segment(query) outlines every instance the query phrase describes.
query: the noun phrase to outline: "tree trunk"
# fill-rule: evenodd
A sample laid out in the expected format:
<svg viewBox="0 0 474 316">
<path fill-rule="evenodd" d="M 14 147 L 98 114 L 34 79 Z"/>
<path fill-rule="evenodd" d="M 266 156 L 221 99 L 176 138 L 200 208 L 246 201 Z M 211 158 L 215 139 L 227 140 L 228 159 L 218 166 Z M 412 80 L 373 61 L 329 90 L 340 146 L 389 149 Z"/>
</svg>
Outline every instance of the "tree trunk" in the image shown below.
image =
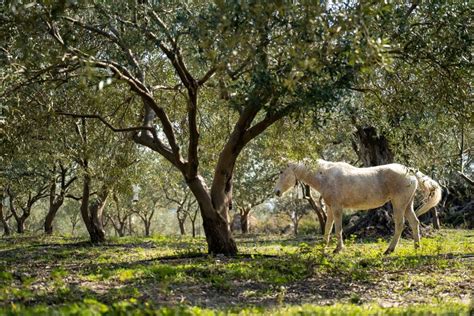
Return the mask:
<svg viewBox="0 0 474 316">
<path fill-rule="evenodd" d="M 440 222 L 438 214 L 438 210 L 437 207 L 434 207 L 431 211 L 433 227 L 438 230 L 440 229 Z"/>
<path fill-rule="evenodd" d="M 244 207 L 240 212 L 240 218 L 241 230 L 242 234 L 247 234 L 249 231 L 249 217 L 251 209 L 248 207 Z"/>
<path fill-rule="evenodd" d="M 24 216 L 26 215 L 23 215 L 17 219 L 17 233 L 22 234 L 25 232 L 25 224 L 26 220 L 29 216 L 30 215 Z"/>
<path fill-rule="evenodd" d="M 225 218 L 216 209 L 211 201 L 207 188 L 201 178 L 197 177 L 187 182 L 196 199 L 198 202 L 203 222 L 203 226 L 208 246 L 208 252 L 211 254 L 221 254 L 233 256 L 237 254 L 238 250 L 235 242 L 230 231 L 229 225 Z M 221 206 L 222 209 L 225 206 Z"/>
<path fill-rule="evenodd" d="M 7 220 L 3 212 L 3 196 L 0 196 L 0 220 L 4 229 L 4 234 L 5 236 L 9 236 L 11 232 L 10 233 L 10 228 L 9 228 Z"/>
<path fill-rule="evenodd" d="M 60 207 L 63 203 L 63 199 L 59 199 L 54 202 L 50 204 L 49 210 L 45 218 L 44 229 L 46 234 L 51 235 L 53 231 L 53 227 L 52 224 L 55 217 Z"/>
<path fill-rule="evenodd" d="M 185 221 L 183 220 L 178 220 L 180 232 L 180 233 L 183 237 L 186 233 L 185 230 Z"/>
<path fill-rule="evenodd" d="M 105 231 L 103 227 L 103 221 L 102 216 L 103 212 L 109 192 L 105 185 L 101 189 L 96 199 L 90 204 L 90 191 L 91 179 L 89 175 L 85 174 L 84 178 L 83 189 L 83 193 L 81 207 L 81 213 L 92 243 L 100 243 L 105 241 Z"/>
<path fill-rule="evenodd" d="M 150 229 L 151 227 L 151 219 L 149 220 L 144 220 L 145 234 L 146 237 L 149 237 L 151 233 Z"/>
<path fill-rule="evenodd" d="M 392 163 L 394 158 L 387 139 L 382 135 L 378 136 L 375 128 L 370 126 L 368 127 L 362 127 L 358 126 L 354 136 L 355 136 L 357 143 L 353 143 L 353 146 L 359 158 L 362 162 L 365 167 L 375 166 Z"/>
<path fill-rule="evenodd" d="M 13 194 L 9 194 L 10 200 L 10 210 L 16 222 L 17 233 L 22 234 L 25 232 L 25 223 L 30 214 L 30 207 L 31 209 L 30 203 L 27 203 L 27 206 L 24 210 L 22 207 L 22 212 L 21 217 L 17 212 L 17 210 L 14 204 L 14 196 Z"/>
<path fill-rule="evenodd" d="M 103 225 L 103 211 L 106 205 L 107 198 L 109 193 L 109 191 L 104 187 L 102 191 L 94 202 L 90 207 L 90 214 L 94 230 L 94 234 L 90 236 L 93 243 L 98 243 L 105 242 L 105 231 Z"/>
<path fill-rule="evenodd" d="M 122 222 L 122 221 L 118 224 L 120 225 L 117 231 L 119 237 L 124 237 L 125 235 L 126 219 Z"/>
<path fill-rule="evenodd" d="M 196 236 L 196 234 L 195 221 L 191 221 L 192 233 L 192 237 L 195 238 Z"/>
<path fill-rule="evenodd" d="M 241 222 L 241 228 L 242 234 L 247 234 L 249 231 L 248 214 L 244 214 L 246 215 L 241 216 L 240 220 Z"/>
</svg>

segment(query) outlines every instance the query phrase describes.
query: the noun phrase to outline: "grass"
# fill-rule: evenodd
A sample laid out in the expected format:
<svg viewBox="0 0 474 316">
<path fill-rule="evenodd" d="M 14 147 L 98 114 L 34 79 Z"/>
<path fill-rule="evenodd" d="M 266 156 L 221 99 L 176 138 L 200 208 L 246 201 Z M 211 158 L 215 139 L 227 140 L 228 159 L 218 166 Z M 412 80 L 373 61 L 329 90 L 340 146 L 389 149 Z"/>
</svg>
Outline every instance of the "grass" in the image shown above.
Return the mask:
<svg viewBox="0 0 474 316">
<path fill-rule="evenodd" d="M 0 314 L 63 315 L 142 315 L 168 315 L 261 314 L 284 315 L 290 314 L 307 315 L 435 315 L 469 315 L 473 283 L 474 232 L 465 230 L 442 230 L 428 238 L 422 238 L 422 249 L 415 250 L 410 240 L 403 240 L 395 252 L 389 256 L 382 256 L 387 241 L 365 242 L 349 240 L 343 253 L 336 255 L 323 253 L 319 238 L 295 239 L 278 236 L 252 236 L 238 239 L 240 254 L 234 258 L 206 256 L 204 239 L 169 237 L 137 238 L 131 237 L 111 239 L 104 245 L 92 246 L 80 240 L 55 237 L 29 236 L 0 240 Z"/>
</svg>

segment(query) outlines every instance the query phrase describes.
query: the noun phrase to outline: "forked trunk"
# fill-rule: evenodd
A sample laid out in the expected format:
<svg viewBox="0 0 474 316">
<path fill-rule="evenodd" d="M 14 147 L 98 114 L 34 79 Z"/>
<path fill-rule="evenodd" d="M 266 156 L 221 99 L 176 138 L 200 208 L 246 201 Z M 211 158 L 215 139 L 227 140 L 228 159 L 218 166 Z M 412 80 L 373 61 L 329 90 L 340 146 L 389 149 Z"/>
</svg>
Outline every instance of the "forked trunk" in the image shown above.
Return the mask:
<svg viewBox="0 0 474 316">
<path fill-rule="evenodd" d="M 218 205 L 215 208 L 212 202 L 208 191 L 203 181 L 198 177 L 197 177 L 187 182 L 195 197 L 198 202 L 203 222 L 203 226 L 208 246 L 208 252 L 211 254 L 222 254 L 232 256 L 237 254 L 237 247 L 230 231 L 228 222 L 224 218 L 217 210 L 225 207 L 222 205 Z"/>
</svg>

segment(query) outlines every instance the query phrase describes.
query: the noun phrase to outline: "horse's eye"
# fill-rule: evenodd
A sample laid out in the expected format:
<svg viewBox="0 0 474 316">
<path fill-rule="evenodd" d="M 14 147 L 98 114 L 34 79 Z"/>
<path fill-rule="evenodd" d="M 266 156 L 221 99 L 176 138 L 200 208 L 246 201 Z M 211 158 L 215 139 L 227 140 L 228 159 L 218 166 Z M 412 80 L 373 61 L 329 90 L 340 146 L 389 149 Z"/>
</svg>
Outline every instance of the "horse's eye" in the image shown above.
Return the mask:
<svg viewBox="0 0 474 316">
<path fill-rule="evenodd" d="M 280 171 L 279 174 L 282 174 L 283 172 L 284 171 Z"/>
</svg>

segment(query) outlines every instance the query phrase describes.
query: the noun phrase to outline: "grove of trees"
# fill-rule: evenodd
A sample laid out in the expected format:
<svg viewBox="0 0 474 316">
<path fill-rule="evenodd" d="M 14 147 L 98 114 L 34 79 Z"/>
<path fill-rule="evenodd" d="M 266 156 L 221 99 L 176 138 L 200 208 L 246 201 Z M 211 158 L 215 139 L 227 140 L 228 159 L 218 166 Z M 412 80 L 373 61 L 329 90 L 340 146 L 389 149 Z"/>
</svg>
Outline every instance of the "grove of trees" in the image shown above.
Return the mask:
<svg viewBox="0 0 474 316">
<path fill-rule="evenodd" d="M 232 216 L 238 212 L 243 234 L 249 231 L 248 220 L 256 206 L 265 204 L 289 212 L 296 234 L 300 216 L 311 216 L 323 226 L 325 220 L 324 205 L 315 192 L 301 189 L 300 201 L 273 201 L 271 194 L 276 176 L 287 160 L 315 159 L 342 160 L 361 167 L 397 162 L 422 170 L 440 182 L 447 193 L 440 210 L 447 220 L 450 208 L 464 209 L 452 222 L 466 226 L 473 225 L 473 168 L 474 110 L 472 103 L 472 9 L 467 1 L 315 1 L 311 2 L 182 1 L 164 2 L 148 1 L 66 1 L 10 2 L 0 5 L 0 198 L 0 224 L 5 235 L 26 232 L 32 212 L 44 214 L 40 228 L 48 235 L 56 231 L 55 221 L 59 215 L 76 232 L 79 216 L 92 243 L 102 243 L 113 230 L 116 235 L 161 233 L 152 224 L 173 219 L 176 231 L 198 235 L 201 225 L 211 254 L 235 255 L 238 251 L 230 226 Z"/>
</svg>

